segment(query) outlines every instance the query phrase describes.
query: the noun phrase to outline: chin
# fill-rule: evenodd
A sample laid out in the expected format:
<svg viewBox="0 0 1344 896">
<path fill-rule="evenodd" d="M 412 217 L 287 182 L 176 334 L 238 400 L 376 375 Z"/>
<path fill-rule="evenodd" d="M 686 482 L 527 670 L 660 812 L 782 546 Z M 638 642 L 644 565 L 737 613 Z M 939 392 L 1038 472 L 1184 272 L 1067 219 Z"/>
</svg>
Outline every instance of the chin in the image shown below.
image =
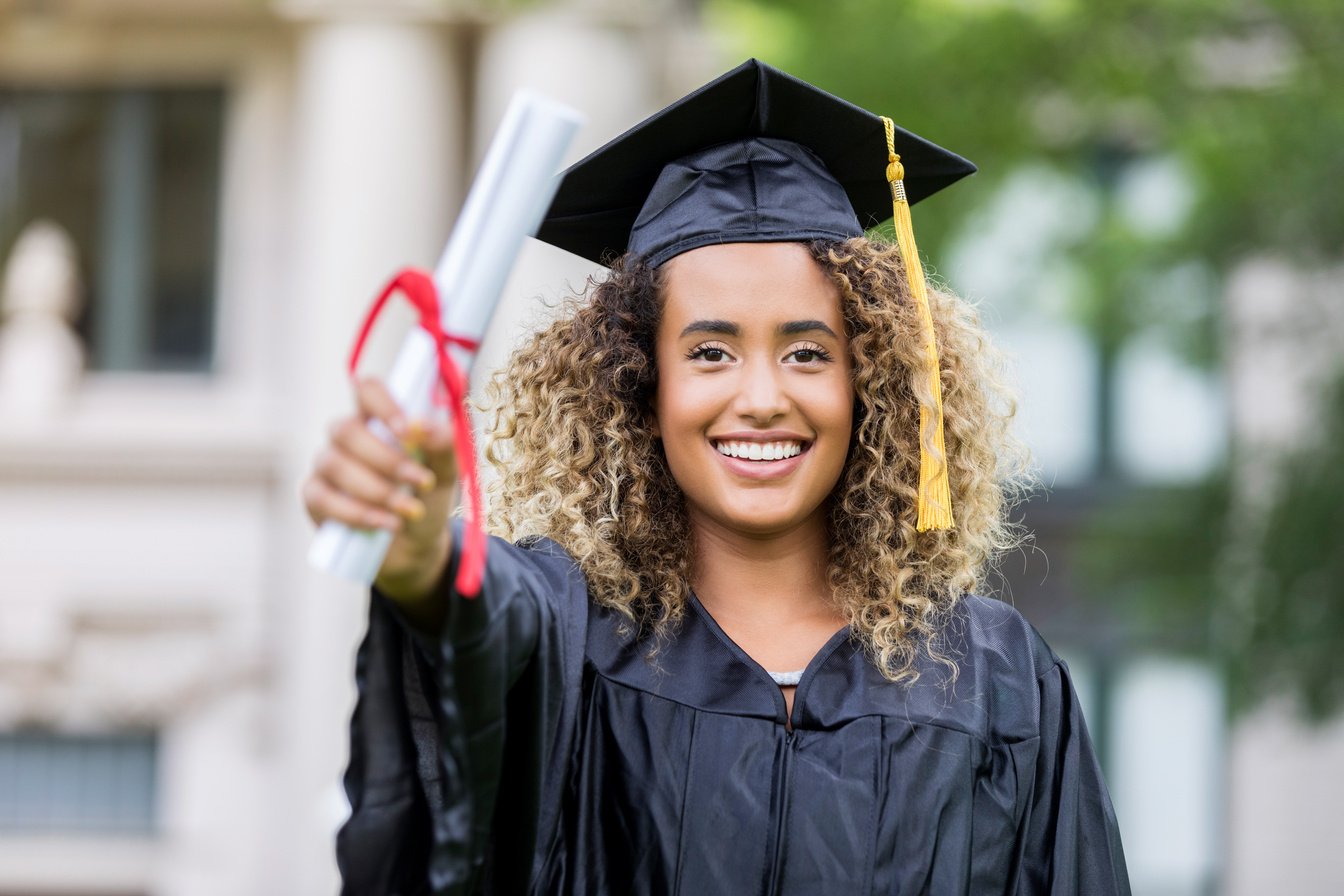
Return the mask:
<svg viewBox="0 0 1344 896">
<path fill-rule="evenodd" d="M 820 507 L 807 511 L 792 512 L 775 506 L 757 511 L 741 509 L 713 514 L 711 518 L 717 527 L 733 534 L 754 539 L 766 539 L 786 536 L 803 529 L 825 525 L 825 510 Z"/>
</svg>

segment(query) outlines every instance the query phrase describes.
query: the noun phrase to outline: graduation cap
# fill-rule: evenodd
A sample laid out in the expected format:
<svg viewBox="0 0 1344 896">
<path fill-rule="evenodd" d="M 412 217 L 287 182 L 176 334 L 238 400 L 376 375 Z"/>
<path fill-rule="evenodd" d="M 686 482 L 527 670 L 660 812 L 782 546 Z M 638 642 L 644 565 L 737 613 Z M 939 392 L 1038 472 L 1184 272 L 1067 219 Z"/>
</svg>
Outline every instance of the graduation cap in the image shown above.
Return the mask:
<svg viewBox="0 0 1344 896">
<path fill-rule="evenodd" d="M 947 529 L 953 525 L 944 446 L 939 366 L 923 271 L 910 222 L 909 205 L 976 171 L 970 162 L 869 112 L 753 58 L 660 111 L 567 169 L 537 236 L 547 242 L 602 264 L 631 250 L 655 267 L 690 249 L 717 243 L 800 241 L 852 238 L 894 215 L 897 239 L 925 328 L 926 362 L 932 405 L 921 404 L 921 464 L 918 529 Z"/>
<path fill-rule="evenodd" d="M 632 248 L 656 265 L 682 251 L 712 242 L 801 240 L 855 236 L 893 216 L 891 188 L 886 175 L 888 148 L 884 119 L 753 58 L 650 117 L 567 169 L 537 238 L 602 264 Z M 908 174 L 904 187 L 911 204 L 976 171 L 974 164 L 904 129 L 893 128 L 894 152 L 899 154 Z"/>
</svg>

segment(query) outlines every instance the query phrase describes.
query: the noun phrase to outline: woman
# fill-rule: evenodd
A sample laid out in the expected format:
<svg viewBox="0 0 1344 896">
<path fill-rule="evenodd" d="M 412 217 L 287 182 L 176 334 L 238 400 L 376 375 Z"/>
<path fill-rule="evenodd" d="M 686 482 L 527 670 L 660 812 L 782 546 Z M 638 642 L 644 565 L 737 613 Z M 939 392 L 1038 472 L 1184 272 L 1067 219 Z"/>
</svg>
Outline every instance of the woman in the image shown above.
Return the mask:
<svg viewBox="0 0 1344 896">
<path fill-rule="evenodd" d="M 1015 610 L 971 595 L 992 556 L 1013 541 L 1005 510 L 1018 454 L 1005 429 L 1009 404 L 995 384 L 991 352 L 968 307 L 950 295 L 925 295 L 912 246 L 892 247 L 865 237 L 859 220 L 873 216 L 870 167 L 901 185 L 894 149 L 932 174 L 910 192 L 926 194 L 971 170 L 963 160 L 892 127 L 875 118 L 753 60 L 649 120 L 569 171 L 541 236 L 594 257 L 627 250 L 608 277 L 520 349 L 492 390 L 497 410 L 490 456 L 504 468 L 493 499 L 495 530 L 479 599 L 452 594 L 458 539 L 446 525 L 455 473 L 446 431 L 407 423 L 376 381 L 357 387 L 359 413 L 338 427 L 305 492 L 311 515 L 398 532 L 374 589 L 346 782 L 353 812 L 337 843 L 347 893 L 1128 893 L 1115 821 L 1065 668 Z M 378 418 L 423 451 L 423 466 L 368 434 L 367 419 Z"/>
</svg>

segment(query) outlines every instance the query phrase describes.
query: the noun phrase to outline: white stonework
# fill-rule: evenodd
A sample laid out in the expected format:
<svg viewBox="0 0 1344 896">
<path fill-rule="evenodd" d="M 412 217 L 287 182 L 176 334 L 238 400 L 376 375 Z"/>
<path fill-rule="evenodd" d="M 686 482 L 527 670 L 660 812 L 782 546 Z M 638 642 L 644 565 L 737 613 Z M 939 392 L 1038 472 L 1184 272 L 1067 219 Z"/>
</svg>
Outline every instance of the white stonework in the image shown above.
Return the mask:
<svg viewBox="0 0 1344 896">
<path fill-rule="evenodd" d="M 70 323 L 76 291 L 71 260 L 52 230 L 14 255 L 0 335 L 0 671 L 0 732 L 26 727 L 69 733 L 155 729 L 158 733 L 157 834 L 147 837 L 75 837 L 0 831 L 0 892 L 201 896 L 335 893 L 333 835 L 346 810 L 340 788 L 353 690 L 353 659 L 367 599 L 360 591 L 310 571 L 303 562 L 311 530 L 298 501 L 299 486 L 330 420 L 350 407 L 343 365 L 357 320 L 381 282 L 402 265 L 433 265 L 507 91 L 526 82 L 586 110 L 595 123 L 580 139 L 585 152 L 669 97 L 674 60 L 647 50 L 675 8 L 666 3 L 525 3 L 525 15 L 498 3 L 375 2 L 112 1 L 0 5 L 0 85 L 220 84 L 225 90 L 214 361 L 210 375 L 85 373 Z M 539 304 L 596 269 L 590 264 L 537 244 L 526 247 L 474 379 L 479 386 Z M 562 45 L 554 41 L 553 17 L 564 21 Z"/>
<path fill-rule="evenodd" d="M 1225 896 L 1256 896 L 1274 892 L 1321 896 L 1340 892 L 1344 879 L 1344 860 L 1341 856 L 1337 813 L 1344 798 L 1344 775 L 1339 774 L 1344 752 L 1344 718 L 1316 726 L 1306 725 L 1285 700 L 1267 704 L 1238 722 L 1233 729 L 1229 759 L 1228 826 Z"/>
</svg>

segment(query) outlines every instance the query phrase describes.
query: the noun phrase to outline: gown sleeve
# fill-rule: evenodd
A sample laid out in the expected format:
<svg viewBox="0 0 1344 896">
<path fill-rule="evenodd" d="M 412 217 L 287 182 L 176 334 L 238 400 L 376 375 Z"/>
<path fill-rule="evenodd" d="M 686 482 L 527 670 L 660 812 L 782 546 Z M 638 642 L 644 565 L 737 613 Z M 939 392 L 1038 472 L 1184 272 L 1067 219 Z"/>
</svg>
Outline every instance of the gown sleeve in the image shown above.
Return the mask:
<svg viewBox="0 0 1344 896">
<path fill-rule="evenodd" d="M 1025 826 L 1023 857 L 1017 892 L 1020 896 L 1083 894 L 1090 896 L 1129 895 L 1130 889 L 1115 813 L 1083 719 L 1081 709 L 1065 664 L 1052 656 L 1053 662 L 1037 679 L 1040 701 L 1040 740 Z"/>
<path fill-rule="evenodd" d="M 338 834 L 336 846 L 344 896 L 526 892 L 540 870 L 553 837 L 574 726 L 586 620 L 586 587 L 571 557 L 547 540 L 526 548 L 491 539 L 481 595 L 471 601 L 446 592 L 448 615 L 437 640 L 413 631 L 390 601 L 373 592 L 368 631 L 356 657 L 357 700 L 351 724 L 350 758 L 344 781 L 352 812 Z M 455 578 L 456 557 L 444 575 L 445 590 Z"/>
</svg>

